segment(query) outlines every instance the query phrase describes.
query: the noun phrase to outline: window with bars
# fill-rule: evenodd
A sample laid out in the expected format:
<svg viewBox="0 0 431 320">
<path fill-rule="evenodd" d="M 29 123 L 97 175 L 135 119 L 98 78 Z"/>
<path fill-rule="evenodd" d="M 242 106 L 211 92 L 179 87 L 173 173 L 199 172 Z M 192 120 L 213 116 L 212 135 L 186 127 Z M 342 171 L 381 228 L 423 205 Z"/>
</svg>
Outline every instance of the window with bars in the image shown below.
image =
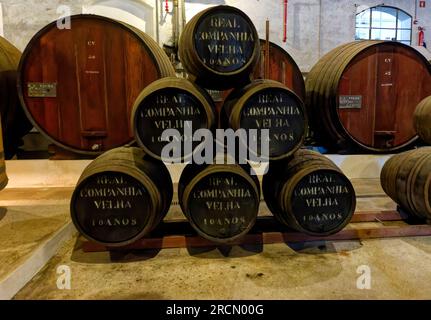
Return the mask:
<svg viewBox="0 0 431 320">
<path fill-rule="evenodd" d="M 386 40 L 397 41 L 411 46 L 412 30 L 412 18 L 409 14 L 402 10 L 394 7 L 386 6 L 378 6 L 367 9 L 361 12 L 356 15 L 356 40 Z"/>
</svg>

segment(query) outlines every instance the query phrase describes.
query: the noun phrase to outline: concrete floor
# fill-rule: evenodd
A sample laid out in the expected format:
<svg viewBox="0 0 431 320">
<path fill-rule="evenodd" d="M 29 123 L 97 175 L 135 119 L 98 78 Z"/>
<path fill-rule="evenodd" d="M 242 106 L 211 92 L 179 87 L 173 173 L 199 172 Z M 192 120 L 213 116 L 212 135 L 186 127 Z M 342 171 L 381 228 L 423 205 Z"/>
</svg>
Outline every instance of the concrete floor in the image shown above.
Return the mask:
<svg viewBox="0 0 431 320">
<path fill-rule="evenodd" d="M 74 239 L 68 242 L 38 275 L 16 295 L 14 299 L 431 299 L 431 237 L 415 238 L 310 243 L 291 246 L 284 244 L 266 245 L 262 247 L 235 247 L 228 253 L 221 249 L 192 250 L 184 249 L 170 249 L 158 251 L 135 252 L 112 254 L 106 253 L 82 253 L 80 239 Z M 56 271 L 59 265 L 67 265 L 71 271 L 71 290 L 59 290 L 56 285 L 58 275 Z M 371 269 L 371 290 L 361 290 L 357 288 L 358 275 L 357 268 L 365 264 Z"/>
<path fill-rule="evenodd" d="M 431 299 L 431 237 L 401 238 L 355 241 L 327 241 L 293 244 L 275 244 L 259 246 L 236 246 L 232 248 L 171 249 L 123 252 L 83 253 L 82 248 L 82 239 L 76 235 L 67 241 L 38 273 L 15 295 L 14 299 Z M 8 189 L 0 194 L 0 205 L 8 210 L 0 217 L 0 240 L 4 246 L 0 253 L 0 281 L 9 274 L 14 274 L 14 270 L 61 227 L 70 223 L 68 208 L 72 188 L 45 188 L 41 189 Z M 395 208 L 395 204 L 383 194 L 377 179 L 353 179 L 358 196 L 358 210 L 390 210 Z M 57 288 L 58 266 L 68 266 L 71 271 L 71 290 L 61 290 Z M 371 290 L 357 289 L 358 267 L 367 265 L 371 272 Z M 167 219 L 181 218 L 178 208 L 174 208 Z M 261 214 L 268 214 L 263 204 Z M 353 229 L 360 224 L 348 226 Z"/>
</svg>

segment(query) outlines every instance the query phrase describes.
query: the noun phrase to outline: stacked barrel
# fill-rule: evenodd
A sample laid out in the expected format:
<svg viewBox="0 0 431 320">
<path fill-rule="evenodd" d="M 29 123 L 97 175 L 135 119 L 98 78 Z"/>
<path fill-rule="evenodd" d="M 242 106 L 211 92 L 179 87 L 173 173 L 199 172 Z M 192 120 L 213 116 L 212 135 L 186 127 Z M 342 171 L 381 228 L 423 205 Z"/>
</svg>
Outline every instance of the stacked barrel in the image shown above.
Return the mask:
<svg viewBox="0 0 431 320">
<path fill-rule="evenodd" d="M 22 103 L 33 124 L 58 145 L 76 152 L 101 155 L 85 169 L 72 196 L 71 207 L 72 218 L 78 230 L 89 239 L 109 247 L 121 247 L 148 236 L 164 218 L 169 209 L 173 195 L 172 181 L 164 162 L 192 162 L 186 166 L 178 184 L 179 203 L 187 219 L 198 234 L 216 243 L 230 244 L 245 236 L 253 227 L 257 219 L 261 197 L 261 185 L 248 161 L 257 157 L 270 162 L 269 175 L 264 179 L 263 192 L 271 210 L 280 222 L 301 232 L 316 235 L 328 235 L 339 231 L 348 223 L 355 208 L 355 195 L 351 184 L 338 168 L 325 157 L 301 149 L 307 129 L 307 117 L 304 104 L 304 82 L 294 61 L 280 52 L 281 48 L 271 45 L 270 50 L 278 54 L 278 60 L 269 63 L 270 69 L 262 67 L 261 51 L 262 43 L 250 18 L 238 9 L 228 6 L 218 6 L 201 11 L 186 26 L 179 43 L 180 57 L 189 79 L 176 77 L 168 59 L 154 41 L 143 33 L 127 25 L 98 16 L 80 15 L 71 17 L 72 30 L 58 30 L 53 23 L 40 31 L 29 44 L 21 60 L 19 86 Z M 232 156 L 226 150 L 220 155 L 213 135 L 209 142 L 210 148 L 194 138 L 196 133 L 214 133 L 219 122 L 224 129 L 255 131 L 257 148 L 252 149 L 246 140 L 239 139 L 235 149 L 247 149 L 246 154 Z M 218 114 L 214 101 L 208 93 L 209 89 L 230 90 Z M 194 157 L 208 153 L 223 160 L 200 164 Z M 163 153 L 176 140 L 181 147 L 171 149 L 172 155 Z M 166 139 L 166 131 L 179 133 L 174 139 Z M 269 154 L 263 154 L 263 143 L 269 143 Z M 135 140 L 138 147 L 121 147 Z M 270 135 L 261 141 L 264 128 Z M 46 68 L 36 62 L 44 59 Z M 268 59 L 271 52 L 265 51 Z M 282 189 L 272 190 L 277 185 Z M 55 59 L 61 55 L 64 60 Z"/>
</svg>

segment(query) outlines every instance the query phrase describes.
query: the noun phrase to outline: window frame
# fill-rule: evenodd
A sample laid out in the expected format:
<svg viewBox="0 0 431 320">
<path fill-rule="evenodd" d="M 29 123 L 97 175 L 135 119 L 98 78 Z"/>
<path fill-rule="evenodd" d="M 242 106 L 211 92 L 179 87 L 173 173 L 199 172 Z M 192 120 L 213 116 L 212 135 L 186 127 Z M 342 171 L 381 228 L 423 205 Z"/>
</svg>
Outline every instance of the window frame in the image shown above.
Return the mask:
<svg viewBox="0 0 431 320">
<path fill-rule="evenodd" d="M 372 40 L 372 30 L 388 30 L 395 31 L 395 37 L 393 41 L 404 43 L 409 42 L 409 46 L 412 44 L 413 30 L 413 17 L 407 12 L 402 9 L 392 6 L 380 5 L 378 6 L 370 7 L 356 14 L 355 19 L 355 35 L 358 29 L 368 29 L 368 39 L 355 39 L 358 40 Z M 373 27 L 373 12 L 380 8 L 387 8 L 394 9 L 396 13 L 395 19 L 396 23 L 395 28 Z M 357 22 L 357 16 L 369 10 L 369 23 L 368 27 L 358 27 Z M 399 20 L 400 12 L 404 14 L 409 17 L 411 21 L 410 28 L 403 28 L 399 27 Z M 410 40 L 400 39 L 398 41 L 398 35 L 402 33 L 399 31 L 410 31 Z"/>
</svg>

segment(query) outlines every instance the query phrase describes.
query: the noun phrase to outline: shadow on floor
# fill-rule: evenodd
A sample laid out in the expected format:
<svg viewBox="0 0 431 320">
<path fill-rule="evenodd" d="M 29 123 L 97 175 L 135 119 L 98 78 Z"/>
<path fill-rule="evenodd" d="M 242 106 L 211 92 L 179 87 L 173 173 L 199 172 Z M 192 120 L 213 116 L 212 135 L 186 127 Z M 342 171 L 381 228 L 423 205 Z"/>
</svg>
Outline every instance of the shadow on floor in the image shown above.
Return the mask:
<svg viewBox="0 0 431 320">
<path fill-rule="evenodd" d="M 0 207 L 0 221 L 6 216 L 7 212 L 7 208 L 3 207 Z"/>
<path fill-rule="evenodd" d="M 133 250 L 134 249 L 126 250 L 117 250 L 97 252 L 83 252 L 83 238 L 78 237 L 75 244 L 71 258 L 72 261 L 80 263 L 97 264 L 101 264 L 122 263 L 144 261 L 149 260 L 154 258 L 158 255 L 161 250 L 157 249 Z"/>
</svg>

